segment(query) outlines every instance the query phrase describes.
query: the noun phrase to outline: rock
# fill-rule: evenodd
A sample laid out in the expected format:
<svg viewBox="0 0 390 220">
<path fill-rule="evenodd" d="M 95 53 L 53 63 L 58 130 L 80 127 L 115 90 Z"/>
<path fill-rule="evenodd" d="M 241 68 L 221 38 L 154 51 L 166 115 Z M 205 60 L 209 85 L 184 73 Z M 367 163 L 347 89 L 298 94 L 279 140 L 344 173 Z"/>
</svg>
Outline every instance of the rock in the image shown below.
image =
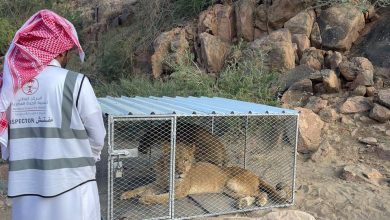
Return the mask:
<svg viewBox="0 0 390 220">
<path fill-rule="evenodd" d="M 310 47 L 304 51 L 302 57 L 300 61 L 300 65 L 305 64 L 316 70 L 321 70 L 324 63 L 324 60 L 323 51 L 317 49 L 313 47 Z"/>
<path fill-rule="evenodd" d="M 374 87 L 377 89 L 382 89 L 384 86 L 384 80 L 380 77 L 375 77 L 374 80 Z"/>
<path fill-rule="evenodd" d="M 325 60 L 325 65 L 328 69 L 329 68 L 333 70 L 336 70 L 339 66 L 342 61 L 343 58 L 341 53 L 336 51 L 335 52 L 331 51 L 327 51 L 326 53 Z"/>
<path fill-rule="evenodd" d="M 385 134 L 388 136 L 390 136 L 390 130 L 386 130 L 388 131 L 385 131 Z"/>
<path fill-rule="evenodd" d="M 381 89 L 383 90 L 379 90 L 378 95 L 378 103 L 388 108 L 390 108 L 390 89 Z"/>
<path fill-rule="evenodd" d="M 203 67 L 208 71 L 206 72 L 214 73 L 218 73 L 223 67 L 225 63 L 225 61 L 230 51 L 230 45 L 227 43 L 221 40 L 217 37 L 209 34 L 207 33 L 203 33 L 199 35 L 201 46 L 201 51 L 202 63 Z"/>
<path fill-rule="evenodd" d="M 233 6 L 229 5 L 223 5 L 217 4 L 212 8 L 214 8 L 214 12 L 216 17 L 217 35 L 218 37 L 224 41 L 231 42 L 235 36 L 236 34 L 235 26 L 234 21 L 234 10 Z"/>
<path fill-rule="evenodd" d="M 352 94 L 355 96 L 365 96 L 365 95 L 367 91 L 366 87 L 361 85 L 359 86 L 358 86 L 353 90 Z"/>
<path fill-rule="evenodd" d="M 181 62 L 186 53 L 189 49 L 189 44 L 186 38 L 186 33 L 185 29 L 181 28 L 175 28 L 170 31 L 162 33 L 156 39 L 153 44 L 154 49 L 154 53 L 151 58 L 152 64 L 152 72 L 154 78 L 159 78 L 165 69 L 169 69 L 168 65 L 164 65 L 164 62 L 168 59 L 170 62 L 177 63 Z"/>
<path fill-rule="evenodd" d="M 383 123 L 389 120 L 390 120 L 390 109 L 387 108 L 375 103 L 373 108 L 372 108 L 370 112 L 369 117 L 379 122 L 381 122 Z"/>
<path fill-rule="evenodd" d="M 278 211 L 274 211 L 269 213 L 258 219 L 259 220 L 292 220 L 290 219 L 299 220 L 315 220 L 315 218 L 311 215 L 305 212 L 297 210 L 280 210 Z"/>
<path fill-rule="evenodd" d="M 260 39 L 267 36 L 269 34 L 265 31 L 263 31 L 257 28 L 255 28 L 254 38 L 256 39 Z"/>
<path fill-rule="evenodd" d="M 306 153 L 310 151 L 314 151 L 318 149 L 318 147 L 321 142 L 321 133 L 323 126 L 324 128 L 324 123 L 317 114 L 315 114 L 312 110 L 303 108 L 296 108 L 300 113 L 298 125 L 299 127 L 299 132 L 298 151 L 302 153 Z"/>
<path fill-rule="evenodd" d="M 366 87 L 366 94 L 369 98 L 370 97 L 374 96 L 377 92 L 375 88 L 376 87 L 370 86 L 368 87 Z"/>
<path fill-rule="evenodd" d="M 311 42 L 312 46 L 317 48 L 321 48 L 322 44 L 322 39 L 320 30 L 319 26 L 317 22 L 314 22 L 312 29 L 312 31 L 310 37 Z"/>
<path fill-rule="evenodd" d="M 326 91 L 324 83 L 318 83 L 314 85 L 313 88 L 315 94 L 321 94 L 326 93 Z"/>
<path fill-rule="evenodd" d="M 328 103 L 328 101 L 320 98 L 320 97 L 315 96 L 311 96 L 308 101 L 308 102 L 305 107 L 305 108 L 310 109 L 316 114 L 320 112 L 320 110 L 326 107 Z"/>
<path fill-rule="evenodd" d="M 307 7 L 311 1 L 307 0 L 273 0 L 271 6 L 269 7 L 268 14 L 269 25 L 274 29 L 278 29 L 283 27 L 284 23 L 296 15 Z"/>
<path fill-rule="evenodd" d="M 291 84 L 290 90 L 303 91 L 311 93 L 313 92 L 312 83 L 313 82 L 309 79 L 304 79 L 302 80 L 297 82 L 292 85 Z"/>
<path fill-rule="evenodd" d="M 329 123 L 336 121 L 338 119 L 338 115 L 336 111 L 336 110 L 332 109 L 334 108 L 328 107 L 326 107 L 322 109 L 319 113 L 319 115 L 321 119 L 322 120 Z"/>
<path fill-rule="evenodd" d="M 359 139 L 358 138 L 359 142 L 370 145 L 377 145 L 378 143 L 377 139 L 372 137 L 368 137 L 364 138 L 360 138 Z"/>
<path fill-rule="evenodd" d="M 306 35 L 302 34 L 293 34 L 292 37 L 292 43 L 295 43 L 297 46 L 297 53 L 299 58 L 301 58 L 304 50 L 305 50 L 310 47 L 310 41 L 308 37 Z"/>
<path fill-rule="evenodd" d="M 321 70 L 321 74 L 323 77 L 323 81 L 325 88 L 325 90 L 329 93 L 336 93 L 340 91 L 341 89 L 341 83 L 335 72 L 333 70 L 325 69 L 323 70 Z"/>
<path fill-rule="evenodd" d="M 389 8 L 386 8 L 381 15 L 377 23 L 373 27 L 368 34 L 363 37 L 363 40 L 356 45 L 353 46 L 354 50 L 355 51 L 360 54 L 364 54 L 364 56 L 371 60 L 373 64 L 377 67 L 390 68 L 390 21 L 389 23 L 390 17 L 390 12 Z"/>
<path fill-rule="evenodd" d="M 282 107 L 285 108 L 290 108 L 301 107 L 305 106 L 310 96 L 313 94 L 308 92 L 296 90 L 287 90 L 283 95 L 281 99 Z"/>
<path fill-rule="evenodd" d="M 248 41 L 253 41 L 254 39 L 254 25 L 255 17 L 254 13 L 255 9 L 255 0 L 240 0 L 236 2 L 235 7 L 236 18 L 237 36 L 244 39 Z"/>
<path fill-rule="evenodd" d="M 265 65 L 269 67 L 272 70 L 279 72 L 284 72 L 293 69 L 295 66 L 295 58 L 294 49 L 291 40 L 291 36 L 290 32 L 286 29 L 282 29 L 272 32 L 267 36 L 260 39 L 257 39 L 249 45 L 251 49 L 267 55 L 264 61 Z"/>
<path fill-rule="evenodd" d="M 365 27 L 365 22 L 363 13 L 353 6 L 344 4 L 342 5 L 335 5 L 321 12 L 321 14 L 318 20 L 318 24 L 320 29 L 322 41 L 322 46 L 330 49 L 339 50 L 345 51 L 350 49 L 354 41 L 359 37 L 359 32 Z"/>
<path fill-rule="evenodd" d="M 371 183 L 378 186 L 380 181 L 383 180 L 383 176 L 379 171 L 375 169 L 361 164 L 356 164 L 358 165 L 348 165 L 343 168 L 341 175 L 341 179 L 343 179 L 347 181 L 357 182 L 364 181 Z"/>
<path fill-rule="evenodd" d="M 307 10 L 309 11 L 304 10 L 299 13 L 295 16 L 293 17 L 284 24 L 284 27 L 290 30 L 291 34 L 301 34 L 307 36 L 305 37 L 310 37 L 315 17 L 315 13 L 314 10 Z"/>
<path fill-rule="evenodd" d="M 345 114 L 354 113 L 365 112 L 370 110 L 372 105 L 372 101 L 368 98 L 360 96 L 354 96 L 356 97 L 351 97 L 346 100 L 346 102 L 344 102 L 340 108 L 340 112 Z"/>
<path fill-rule="evenodd" d="M 151 58 L 153 54 L 153 51 L 150 49 L 146 49 L 144 50 L 140 50 L 135 52 L 134 55 L 134 59 L 133 72 L 136 74 L 140 74 L 151 73 L 152 71 Z"/>
<path fill-rule="evenodd" d="M 355 81 L 352 83 L 356 86 L 361 85 L 367 86 L 370 86 L 374 84 L 373 77 L 374 73 L 374 69 L 372 64 L 367 58 L 361 57 L 355 57 L 350 60 L 351 61 L 345 60 L 343 60 L 340 64 L 340 71 L 344 78 L 348 80 L 349 81 Z"/>
<path fill-rule="evenodd" d="M 383 160 L 389 161 L 390 159 L 390 146 L 387 144 L 382 143 L 378 145 L 375 150 L 376 150 L 378 157 Z M 389 136 L 390 136 L 390 130 L 388 130 L 387 132 L 386 130 L 386 135 Z"/>
<path fill-rule="evenodd" d="M 285 74 L 284 78 L 283 76 L 279 82 L 282 92 L 290 88 L 290 86 L 296 82 L 301 81 L 301 80 L 311 78 L 311 76 L 316 72 L 312 68 L 307 65 L 300 65 L 289 71 Z"/>
<path fill-rule="evenodd" d="M 355 125 L 354 120 L 349 117 L 345 116 L 341 116 L 341 123 L 345 124 L 346 125 Z"/>
<path fill-rule="evenodd" d="M 330 145 L 328 141 L 323 141 L 320 145 L 317 151 L 311 155 L 311 160 L 315 162 L 321 162 L 326 161 L 333 158 L 336 154 L 336 152 Z"/>
<path fill-rule="evenodd" d="M 265 4 L 261 4 L 257 6 L 255 10 L 255 27 L 263 31 L 268 31 L 267 22 L 267 7 Z"/>
<path fill-rule="evenodd" d="M 234 9 L 232 5 L 214 4 L 216 5 L 212 6 L 207 10 L 202 12 L 199 17 L 198 28 L 198 34 L 205 32 L 207 32 L 213 35 L 217 36 L 222 40 L 228 42 L 232 41 L 236 34 L 235 28 Z"/>
<path fill-rule="evenodd" d="M 288 108 L 300 107 L 305 106 L 307 102 L 313 91 L 311 79 L 305 79 L 295 83 L 290 87 L 288 91 L 284 93 L 281 100 L 282 104 L 283 107 Z"/>
</svg>

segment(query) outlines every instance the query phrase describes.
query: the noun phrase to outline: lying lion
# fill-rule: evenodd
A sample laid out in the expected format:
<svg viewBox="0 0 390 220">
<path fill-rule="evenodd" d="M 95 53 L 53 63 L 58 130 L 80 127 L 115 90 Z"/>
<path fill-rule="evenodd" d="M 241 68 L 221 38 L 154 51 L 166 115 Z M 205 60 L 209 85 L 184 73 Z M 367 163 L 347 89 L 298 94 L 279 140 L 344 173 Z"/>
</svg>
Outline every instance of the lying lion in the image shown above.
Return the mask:
<svg viewBox="0 0 390 220">
<path fill-rule="evenodd" d="M 223 143 L 214 135 L 209 131 L 198 125 L 192 123 L 182 122 L 178 122 L 176 130 L 176 141 L 184 143 L 188 145 L 195 145 L 196 147 L 195 159 L 198 163 L 199 161 L 212 163 L 219 166 L 227 165 L 227 154 L 226 149 Z M 171 137 L 171 122 L 166 122 L 154 126 L 150 128 L 141 136 L 138 149 L 141 153 L 145 154 L 151 151 L 151 148 L 154 143 L 162 143 L 170 141 Z"/>
<path fill-rule="evenodd" d="M 277 190 L 262 180 L 255 174 L 251 171 L 236 166 L 228 167 L 219 167 L 213 164 L 205 162 L 195 162 L 194 158 L 196 150 L 195 146 L 190 147 L 186 144 L 178 143 L 176 149 L 176 160 L 175 199 L 180 199 L 192 194 L 211 193 L 220 193 L 224 192 L 237 200 L 237 207 L 242 209 L 255 203 L 257 206 L 263 206 L 267 204 L 268 200 L 267 194 L 276 201 L 285 203 L 287 200 L 281 196 Z M 153 183 L 130 191 L 125 192 L 121 195 L 121 199 L 128 199 L 138 197 L 140 202 L 144 204 L 161 204 L 169 202 L 169 193 L 163 191 L 169 188 L 168 175 L 169 171 L 166 160 L 162 157 L 156 164 L 155 168 L 157 180 Z"/>
</svg>

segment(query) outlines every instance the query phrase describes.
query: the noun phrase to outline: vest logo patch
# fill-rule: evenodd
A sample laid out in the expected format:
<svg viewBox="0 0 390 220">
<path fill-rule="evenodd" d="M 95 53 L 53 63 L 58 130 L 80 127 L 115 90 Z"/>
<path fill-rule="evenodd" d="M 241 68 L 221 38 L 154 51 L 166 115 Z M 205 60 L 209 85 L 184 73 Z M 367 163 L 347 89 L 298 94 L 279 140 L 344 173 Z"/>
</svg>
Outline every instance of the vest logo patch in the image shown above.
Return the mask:
<svg viewBox="0 0 390 220">
<path fill-rule="evenodd" d="M 31 95 L 35 94 L 38 90 L 39 88 L 39 84 L 38 82 L 35 78 L 31 80 L 25 84 L 22 88 L 23 93 L 25 93 L 27 95 Z"/>
</svg>

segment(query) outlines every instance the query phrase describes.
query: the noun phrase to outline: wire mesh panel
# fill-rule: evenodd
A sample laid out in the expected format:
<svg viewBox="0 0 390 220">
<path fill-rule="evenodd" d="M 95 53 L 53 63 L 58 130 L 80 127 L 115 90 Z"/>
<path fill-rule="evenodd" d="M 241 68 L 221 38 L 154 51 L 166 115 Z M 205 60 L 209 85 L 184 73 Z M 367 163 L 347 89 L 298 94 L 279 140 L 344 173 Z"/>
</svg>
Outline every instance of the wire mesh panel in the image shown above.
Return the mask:
<svg viewBox="0 0 390 220">
<path fill-rule="evenodd" d="M 109 132 L 110 153 L 109 160 L 110 169 L 109 200 L 110 219 L 180 219 L 250 211 L 258 209 L 287 206 L 293 204 L 293 198 L 295 171 L 295 160 L 297 129 L 297 115 L 236 115 L 230 116 L 222 115 L 194 116 L 151 117 L 147 118 L 127 117 L 111 118 Z"/>
</svg>

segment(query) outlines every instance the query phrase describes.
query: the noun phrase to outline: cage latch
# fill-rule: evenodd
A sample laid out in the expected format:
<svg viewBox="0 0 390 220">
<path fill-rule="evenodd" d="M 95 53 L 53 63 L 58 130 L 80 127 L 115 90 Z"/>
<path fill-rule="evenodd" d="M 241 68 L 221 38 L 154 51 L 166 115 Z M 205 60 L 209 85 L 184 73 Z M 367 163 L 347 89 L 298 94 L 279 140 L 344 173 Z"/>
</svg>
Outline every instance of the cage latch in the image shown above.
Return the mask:
<svg viewBox="0 0 390 220">
<path fill-rule="evenodd" d="M 138 149 L 136 148 L 132 149 L 126 149 L 116 150 L 111 153 L 111 155 L 115 157 L 115 156 L 121 159 L 126 158 L 133 158 L 138 157 Z"/>
<path fill-rule="evenodd" d="M 123 176 L 123 165 L 122 161 L 118 161 L 113 163 L 113 167 L 115 171 L 115 178 L 122 178 Z"/>
</svg>

